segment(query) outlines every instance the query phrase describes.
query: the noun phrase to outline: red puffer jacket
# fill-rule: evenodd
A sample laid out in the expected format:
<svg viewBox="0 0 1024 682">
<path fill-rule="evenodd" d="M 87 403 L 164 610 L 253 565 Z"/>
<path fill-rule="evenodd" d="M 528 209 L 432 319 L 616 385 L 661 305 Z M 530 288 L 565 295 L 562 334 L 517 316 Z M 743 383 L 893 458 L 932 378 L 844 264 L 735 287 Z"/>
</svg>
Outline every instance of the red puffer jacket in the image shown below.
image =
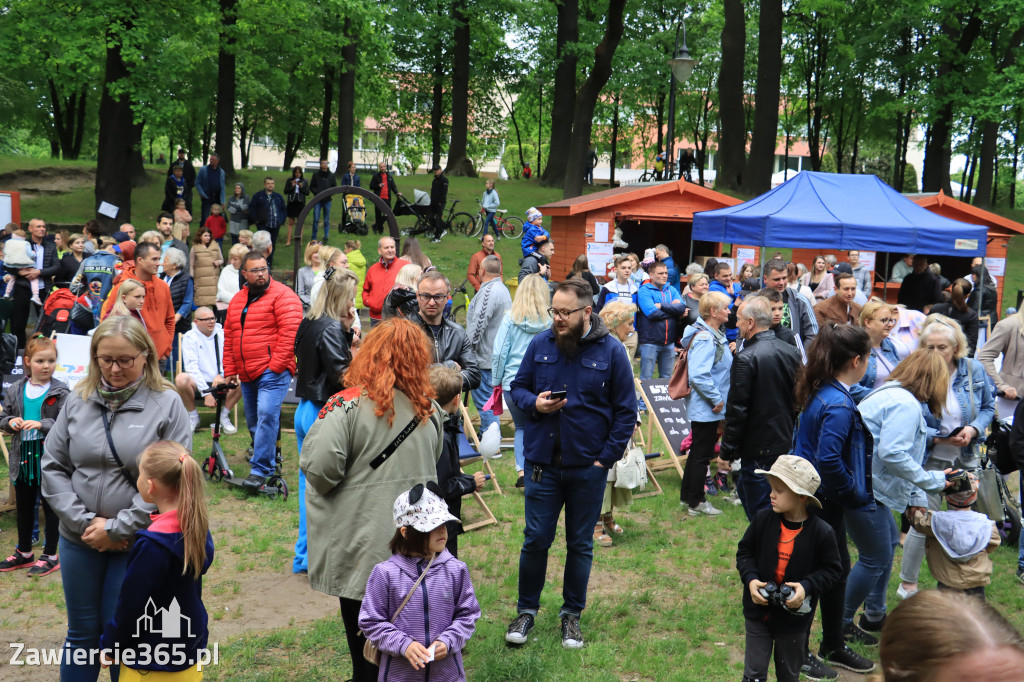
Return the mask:
<svg viewBox="0 0 1024 682">
<path fill-rule="evenodd" d="M 249 305 L 248 300 L 248 288 L 242 288 L 232 299 L 228 308 L 224 328 L 224 376 L 229 377 L 237 374 L 242 382 L 256 381 L 267 369 L 275 373 L 286 371 L 294 375 L 296 368 L 294 349 L 295 337 L 303 315 L 301 300 L 293 291 L 277 281 L 271 280 L 266 292 Z"/>
</svg>

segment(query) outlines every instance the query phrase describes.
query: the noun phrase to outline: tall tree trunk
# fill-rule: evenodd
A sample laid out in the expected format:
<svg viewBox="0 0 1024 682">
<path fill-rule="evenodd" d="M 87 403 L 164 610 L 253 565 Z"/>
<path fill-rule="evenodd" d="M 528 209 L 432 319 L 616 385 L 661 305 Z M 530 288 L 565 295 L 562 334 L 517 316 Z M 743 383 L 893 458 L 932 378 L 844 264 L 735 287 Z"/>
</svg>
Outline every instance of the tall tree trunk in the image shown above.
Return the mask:
<svg viewBox="0 0 1024 682">
<path fill-rule="evenodd" d="M 586 163 L 590 163 L 587 155 L 590 148 L 594 109 L 601 92 L 611 76 L 613 57 L 623 33 L 626 0 L 609 0 L 603 37 L 594 52 L 594 62 L 588 77 L 581 87 L 576 97 L 572 139 L 570 144 L 563 186 L 563 198 L 572 198 L 582 194 L 584 169 Z"/>
<path fill-rule="evenodd" d="M 992 205 L 990 199 L 994 185 L 993 176 L 996 159 L 999 125 L 994 121 L 984 121 L 982 125 L 981 140 L 979 155 L 978 178 L 976 191 L 973 203 L 977 206 L 987 208 Z"/>
<path fill-rule="evenodd" d="M 286 137 L 282 170 L 286 171 L 291 168 L 298 151 L 301 147 L 303 139 L 302 133 L 288 132 Z"/>
<path fill-rule="evenodd" d="M 451 176 L 478 177 L 468 153 L 469 103 L 470 85 L 470 50 L 472 38 L 466 0 L 453 0 L 451 14 L 454 25 L 452 59 L 452 96 L 451 138 L 445 172 Z"/>
<path fill-rule="evenodd" d="M 555 61 L 556 66 L 551 109 L 548 163 L 542 175 L 542 184 L 549 186 L 564 186 L 576 101 L 576 83 L 578 59 L 576 44 L 579 40 L 579 0 L 554 0 L 557 8 L 556 48 Z"/>
<path fill-rule="evenodd" d="M 233 156 L 235 107 L 236 103 L 236 84 L 235 29 L 238 0 L 219 0 L 222 21 L 219 39 L 216 117 L 216 150 L 220 166 L 229 180 L 236 176 Z"/>
<path fill-rule="evenodd" d="M 246 119 L 236 121 L 239 134 L 240 160 L 240 168 L 244 169 L 248 167 L 249 158 L 247 144 L 249 137 L 249 126 Z"/>
<path fill-rule="evenodd" d="M 77 159 L 80 157 L 82 144 L 84 135 L 87 96 L 89 91 L 89 86 L 83 83 L 77 101 L 78 106 L 76 113 L 76 129 L 71 152 L 71 159 Z"/>
<path fill-rule="evenodd" d="M 665 122 L 665 116 L 666 94 L 663 92 L 659 92 L 657 97 L 655 109 L 656 127 L 656 154 L 660 153 L 665 148 L 665 132 L 664 128 Z"/>
<path fill-rule="evenodd" d="M 327 159 L 329 154 L 330 144 L 330 135 L 332 116 L 332 108 L 334 97 L 333 89 L 334 85 L 334 70 L 331 66 L 326 66 L 323 81 L 324 85 L 323 108 L 321 120 L 320 149 L 320 159 Z M 339 169 L 342 164 L 340 158 L 338 164 Z"/>
<path fill-rule="evenodd" d="M 443 48 L 439 38 L 435 48 L 432 90 L 431 131 L 431 168 L 440 165 L 442 133 L 441 129 L 443 118 L 443 91 L 444 71 Z"/>
<path fill-rule="evenodd" d="M 609 187 L 615 187 L 615 176 L 616 166 L 618 162 L 617 148 L 618 140 L 619 112 L 620 95 L 617 91 L 614 96 L 613 105 L 614 103 L 611 139 L 611 149 L 610 170 Z"/>
<path fill-rule="evenodd" d="M 113 94 L 112 89 L 130 75 L 121 53 L 121 34 L 131 29 L 131 24 L 108 27 L 106 38 L 107 42 L 104 81 L 99 112 L 99 126 L 97 150 L 97 168 L 94 192 L 97 210 L 102 201 L 118 207 L 117 217 L 112 218 L 96 213 L 96 217 L 107 234 L 112 234 L 120 224 L 131 221 L 132 169 L 132 148 L 134 136 L 124 133 L 134 128 L 133 113 L 130 99 L 125 93 Z"/>
<path fill-rule="evenodd" d="M 761 0 L 760 7 L 755 114 L 750 154 L 742 184 L 747 193 L 758 195 L 771 189 L 771 176 L 774 170 L 775 150 L 777 144 L 782 63 L 782 31 L 783 15 L 782 0 Z"/>
<path fill-rule="evenodd" d="M 144 160 L 142 152 L 143 148 L 143 136 L 144 122 L 133 123 L 131 128 L 132 142 L 130 165 L 133 187 L 142 187 L 149 183 L 150 179 L 148 173 L 145 168 Z"/>
<path fill-rule="evenodd" d="M 942 102 L 930 123 L 931 135 L 926 146 L 922 174 L 922 192 L 936 192 L 942 190 L 951 195 L 950 177 L 951 139 L 954 112 L 953 103 L 962 90 L 963 85 L 955 85 L 957 91 L 953 91 L 953 74 L 958 74 L 965 69 L 968 55 L 982 28 L 982 20 L 978 14 L 977 2 L 963 25 L 958 24 L 960 15 L 954 15 L 945 21 L 942 32 L 954 46 L 939 52 L 946 58 L 939 64 L 934 81 L 937 101 Z"/>
<path fill-rule="evenodd" d="M 976 154 L 971 156 L 969 167 L 970 169 L 965 184 L 964 191 L 965 201 L 969 203 L 973 203 L 974 199 L 972 196 L 974 183 L 974 179 L 978 163 L 978 156 Z"/>
<path fill-rule="evenodd" d="M 721 63 L 718 81 L 720 129 L 718 153 L 719 168 L 715 185 L 736 191 L 741 187 L 745 160 L 746 129 L 743 96 L 746 38 L 744 8 L 743 0 L 723 0 L 724 24 L 721 36 Z"/>
<path fill-rule="evenodd" d="M 212 139 L 216 122 L 215 117 L 217 112 L 213 112 L 207 117 L 203 125 L 202 132 L 202 159 L 203 165 L 207 164 L 210 153 L 212 153 Z"/>
<path fill-rule="evenodd" d="M 1021 136 L 1022 110 L 1019 104 L 1016 109 L 1013 150 L 1012 171 L 1010 187 L 1010 202 L 1009 206 L 1012 210 L 1016 208 L 1016 198 L 1018 178 L 1018 162 L 1020 157 L 1021 145 Z"/>
<path fill-rule="evenodd" d="M 347 163 L 354 159 L 355 121 L 355 83 L 358 55 L 355 40 L 351 35 L 351 21 L 346 18 L 343 28 L 343 33 L 348 41 L 341 50 L 342 62 L 342 67 L 340 71 L 338 97 L 338 162 L 336 173 L 339 177 L 347 170 Z"/>
</svg>

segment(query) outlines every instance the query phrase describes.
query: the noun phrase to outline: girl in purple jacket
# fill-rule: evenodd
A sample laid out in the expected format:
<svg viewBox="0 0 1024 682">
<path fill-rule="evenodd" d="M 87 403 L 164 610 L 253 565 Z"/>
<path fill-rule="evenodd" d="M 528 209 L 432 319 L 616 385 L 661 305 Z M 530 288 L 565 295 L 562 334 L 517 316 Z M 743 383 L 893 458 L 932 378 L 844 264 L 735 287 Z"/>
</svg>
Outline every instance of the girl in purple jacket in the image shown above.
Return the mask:
<svg viewBox="0 0 1024 682">
<path fill-rule="evenodd" d="M 375 566 L 369 578 L 359 617 L 359 625 L 364 635 L 379 648 L 381 655 L 379 680 L 397 681 L 426 680 L 444 682 L 466 679 L 461 652 L 472 635 L 480 612 L 466 564 L 454 558 L 445 548 L 447 537 L 446 521 L 460 521 L 450 514 L 436 482 L 417 485 L 397 498 L 394 505 L 395 534 L 390 544 L 393 554 L 390 559 Z"/>
</svg>

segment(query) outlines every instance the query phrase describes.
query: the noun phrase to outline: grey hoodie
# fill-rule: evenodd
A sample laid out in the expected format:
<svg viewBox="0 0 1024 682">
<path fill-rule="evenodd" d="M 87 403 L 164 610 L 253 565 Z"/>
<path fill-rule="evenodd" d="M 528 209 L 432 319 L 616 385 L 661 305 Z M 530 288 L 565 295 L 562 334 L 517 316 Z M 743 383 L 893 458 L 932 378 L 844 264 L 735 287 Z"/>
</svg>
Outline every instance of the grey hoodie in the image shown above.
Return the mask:
<svg viewBox="0 0 1024 682">
<path fill-rule="evenodd" d="M 229 229 L 231 234 L 238 235 L 241 230 L 248 229 L 249 220 L 248 215 L 248 211 L 249 199 L 245 192 L 244 183 L 234 183 L 242 187 L 242 196 L 239 198 L 234 196 L 234 185 L 231 186 L 231 193 L 227 200 L 226 211 L 228 215 Z"/>
<path fill-rule="evenodd" d="M 106 531 L 114 542 L 131 539 L 136 531 L 148 527 L 154 506 L 144 502 L 135 488 L 120 472 L 108 445 L 101 413 L 104 403 L 96 392 L 85 399 L 76 391 L 72 391 L 46 438 L 42 463 L 42 494 L 60 518 L 60 535 L 73 543 L 84 545 L 81 536 L 95 516 L 106 518 Z M 157 393 L 142 384 L 123 405 L 110 415 L 111 435 L 118 455 L 135 481 L 138 476 L 138 457 L 147 446 L 159 440 L 174 440 L 192 451 L 192 436 L 188 416 L 178 394 L 172 388 Z"/>
<path fill-rule="evenodd" d="M 493 343 L 504 316 L 512 303 L 511 295 L 499 277 L 482 284 L 480 289 L 470 302 L 467 313 L 467 334 L 477 356 L 478 366 L 483 369 L 490 370 L 492 366 Z"/>
</svg>

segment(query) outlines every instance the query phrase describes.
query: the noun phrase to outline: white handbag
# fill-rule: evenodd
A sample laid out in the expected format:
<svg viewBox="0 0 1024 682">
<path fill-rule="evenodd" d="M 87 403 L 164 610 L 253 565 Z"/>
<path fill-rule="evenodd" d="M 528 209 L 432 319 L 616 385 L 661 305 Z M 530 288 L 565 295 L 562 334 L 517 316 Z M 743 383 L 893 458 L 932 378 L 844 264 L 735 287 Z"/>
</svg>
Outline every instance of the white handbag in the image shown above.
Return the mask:
<svg viewBox="0 0 1024 682">
<path fill-rule="evenodd" d="M 636 491 L 641 490 L 646 486 L 648 480 L 644 452 L 639 447 L 631 447 L 619 461 L 614 465 L 615 475 L 614 487 L 628 489 Z"/>
</svg>

